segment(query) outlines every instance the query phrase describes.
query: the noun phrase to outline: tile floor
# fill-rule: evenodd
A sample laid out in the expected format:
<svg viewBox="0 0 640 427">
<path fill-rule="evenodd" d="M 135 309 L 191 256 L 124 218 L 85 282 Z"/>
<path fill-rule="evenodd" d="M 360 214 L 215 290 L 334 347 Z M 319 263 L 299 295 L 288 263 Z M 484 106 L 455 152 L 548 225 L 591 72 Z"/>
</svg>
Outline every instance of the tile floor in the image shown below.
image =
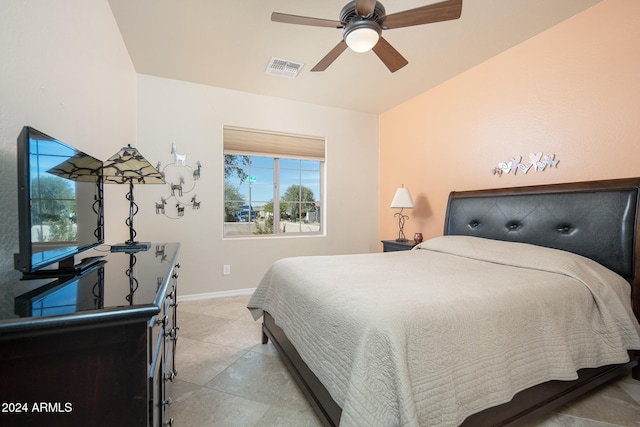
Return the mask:
<svg viewBox="0 0 640 427">
<path fill-rule="evenodd" d="M 231 427 L 276 426 L 291 427 L 322 426 L 312 409 L 293 381 L 271 344 L 261 345 L 260 322 L 254 322 L 246 307 L 249 295 L 180 302 L 178 308 L 180 331 L 176 361 L 178 376 L 172 385 L 172 404 L 169 411 L 177 427 L 199 427 L 216 426 Z M 533 427 L 589 427 L 640 426 L 640 382 L 624 376 L 615 382 L 601 387 L 591 394 L 528 426 Z"/>
</svg>

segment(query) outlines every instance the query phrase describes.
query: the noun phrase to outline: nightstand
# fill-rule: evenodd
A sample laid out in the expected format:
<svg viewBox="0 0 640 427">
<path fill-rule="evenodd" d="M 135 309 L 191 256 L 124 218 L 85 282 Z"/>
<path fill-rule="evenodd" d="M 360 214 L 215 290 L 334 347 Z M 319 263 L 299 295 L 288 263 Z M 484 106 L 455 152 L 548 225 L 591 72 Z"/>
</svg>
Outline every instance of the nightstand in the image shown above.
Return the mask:
<svg viewBox="0 0 640 427">
<path fill-rule="evenodd" d="M 401 251 L 410 250 L 417 244 L 412 240 L 404 242 L 398 242 L 394 240 L 382 240 L 383 248 L 383 252 Z"/>
</svg>

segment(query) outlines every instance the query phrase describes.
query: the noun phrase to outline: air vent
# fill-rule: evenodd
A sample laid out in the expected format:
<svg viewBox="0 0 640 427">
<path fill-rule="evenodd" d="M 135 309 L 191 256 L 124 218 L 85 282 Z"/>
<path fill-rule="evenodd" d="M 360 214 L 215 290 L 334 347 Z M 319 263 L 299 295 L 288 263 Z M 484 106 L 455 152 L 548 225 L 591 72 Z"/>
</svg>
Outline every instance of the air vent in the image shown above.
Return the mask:
<svg viewBox="0 0 640 427">
<path fill-rule="evenodd" d="M 278 58 L 272 57 L 267 68 L 265 72 L 269 74 L 282 76 L 290 78 L 295 78 L 300 70 L 304 64 L 296 62 Z"/>
</svg>

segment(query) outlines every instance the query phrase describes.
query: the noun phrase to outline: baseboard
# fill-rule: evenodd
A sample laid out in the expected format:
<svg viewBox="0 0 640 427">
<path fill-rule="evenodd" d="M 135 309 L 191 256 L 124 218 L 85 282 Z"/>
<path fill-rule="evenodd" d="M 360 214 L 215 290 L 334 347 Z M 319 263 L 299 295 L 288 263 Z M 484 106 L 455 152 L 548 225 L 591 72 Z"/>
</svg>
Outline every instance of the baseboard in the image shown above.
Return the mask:
<svg viewBox="0 0 640 427">
<path fill-rule="evenodd" d="M 231 297 L 244 295 L 248 295 L 252 294 L 255 290 L 255 288 L 248 288 L 246 289 L 234 290 L 205 293 L 185 295 L 178 295 L 178 302 L 187 301 L 192 301 L 205 299 L 218 298 Z"/>
</svg>

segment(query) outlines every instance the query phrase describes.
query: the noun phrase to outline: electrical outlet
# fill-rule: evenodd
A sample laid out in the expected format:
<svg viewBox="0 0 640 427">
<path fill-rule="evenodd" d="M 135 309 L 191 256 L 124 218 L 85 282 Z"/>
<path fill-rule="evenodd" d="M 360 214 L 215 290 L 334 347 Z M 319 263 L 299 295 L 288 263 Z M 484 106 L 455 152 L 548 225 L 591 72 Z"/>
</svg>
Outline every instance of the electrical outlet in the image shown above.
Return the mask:
<svg viewBox="0 0 640 427">
<path fill-rule="evenodd" d="M 230 269 L 230 265 L 224 265 L 223 268 L 223 275 L 230 275 L 231 273 Z"/>
</svg>

